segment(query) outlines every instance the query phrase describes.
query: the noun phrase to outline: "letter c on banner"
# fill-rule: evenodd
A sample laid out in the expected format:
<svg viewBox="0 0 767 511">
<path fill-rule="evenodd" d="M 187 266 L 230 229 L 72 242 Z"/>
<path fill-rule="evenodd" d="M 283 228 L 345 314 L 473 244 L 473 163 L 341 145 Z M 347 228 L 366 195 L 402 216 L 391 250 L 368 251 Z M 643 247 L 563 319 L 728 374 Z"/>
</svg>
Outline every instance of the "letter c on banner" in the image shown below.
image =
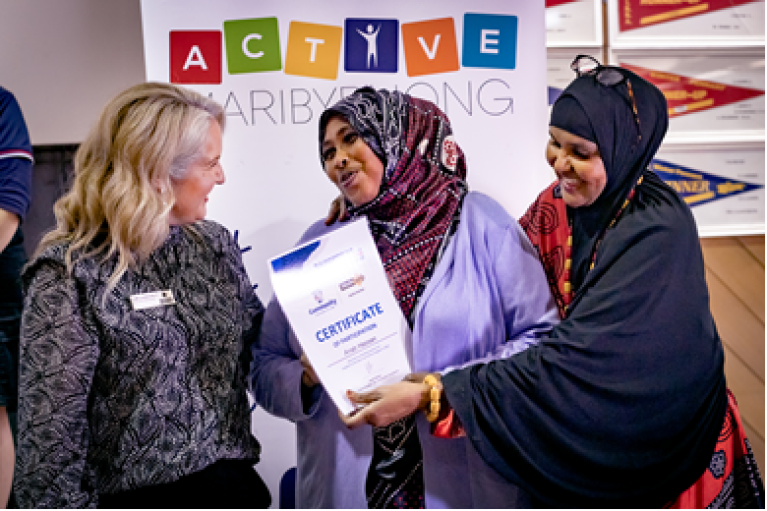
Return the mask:
<svg viewBox="0 0 767 511">
<path fill-rule="evenodd" d="M 259 51 L 255 53 L 250 51 L 248 48 L 248 44 L 252 39 L 261 40 L 262 38 L 261 34 L 253 33 L 248 35 L 243 39 L 242 46 L 242 50 L 245 55 L 246 56 L 253 59 L 257 59 L 263 57 L 264 53 L 263 51 Z"/>
</svg>

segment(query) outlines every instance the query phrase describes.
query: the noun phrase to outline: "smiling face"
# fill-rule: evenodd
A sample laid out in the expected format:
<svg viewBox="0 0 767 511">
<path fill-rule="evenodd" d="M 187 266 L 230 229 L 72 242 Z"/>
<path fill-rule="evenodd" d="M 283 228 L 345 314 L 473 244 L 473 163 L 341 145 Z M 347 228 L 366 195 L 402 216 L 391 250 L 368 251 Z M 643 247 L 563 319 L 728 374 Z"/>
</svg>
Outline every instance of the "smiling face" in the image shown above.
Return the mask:
<svg viewBox="0 0 767 511">
<path fill-rule="evenodd" d="M 595 143 L 554 126 L 550 126 L 550 137 L 546 151 L 547 160 L 557 175 L 564 200 L 567 205 L 573 208 L 588 206 L 594 203 L 606 187 L 607 181 L 607 176 L 603 161 Z"/>
<path fill-rule="evenodd" d="M 328 177 L 354 206 L 360 206 L 371 201 L 378 195 L 382 182 L 384 170 L 383 163 L 349 123 L 343 117 L 332 117 L 327 123 L 321 151 L 325 172 Z"/>
<path fill-rule="evenodd" d="M 204 147 L 202 153 L 192 165 L 188 168 L 185 176 L 180 179 L 170 178 L 175 198 L 175 202 L 169 214 L 170 225 L 183 225 L 193 223 L 205 218 L 207 210 L 206 206 L 209 194 L 215 185 L 224 183 L 225 177 L 220 161 L 222 146 L 222 135 L 220 125 L 215 121 L 211 121 Z"/>
</svg>

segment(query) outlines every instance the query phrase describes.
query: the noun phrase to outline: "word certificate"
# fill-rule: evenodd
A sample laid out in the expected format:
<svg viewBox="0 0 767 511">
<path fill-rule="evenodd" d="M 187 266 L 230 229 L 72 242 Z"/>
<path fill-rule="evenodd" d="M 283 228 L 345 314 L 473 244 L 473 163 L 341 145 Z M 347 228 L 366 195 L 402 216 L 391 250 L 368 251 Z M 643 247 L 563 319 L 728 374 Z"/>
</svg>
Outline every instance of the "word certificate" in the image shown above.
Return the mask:
<svg viewBox="0 0 767 511">
<path fill-rule="evenodd" d="M 269 260 L 270 275 L 275 294 L 285 313 L 293 330 L 322 384 L 340 411 L 345 414 L 351 413 L 355 408 L 345 395 L 347 390 L 364 392 L 386 384 L 395 383 L 411 372 L 404 343 L 409 336 L 408 326 L 390 287 L 378 252 L 368 227 L 367 219 L 363 218 Z"/>
</svg>

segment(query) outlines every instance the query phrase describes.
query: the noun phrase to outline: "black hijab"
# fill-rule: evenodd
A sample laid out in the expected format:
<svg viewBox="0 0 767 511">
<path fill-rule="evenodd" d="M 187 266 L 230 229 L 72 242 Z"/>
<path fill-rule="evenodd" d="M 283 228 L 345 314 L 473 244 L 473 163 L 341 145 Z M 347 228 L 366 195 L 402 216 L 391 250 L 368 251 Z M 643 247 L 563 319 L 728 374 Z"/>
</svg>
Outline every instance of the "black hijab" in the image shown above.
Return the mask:
<svg viewBox="0 0 767 511">
<path fill-rule="evenodd" d="M 553 106 L 550 125 L 564 130 L 596 143 L 607 173 L 607 186 L 593 204 L 575 209 L 568 208 L 573 233 L 572 280 L 575 289 L 579 289 L 587 272 L 597 239 L 616 215 L 627 196 L 647 167 L 660 146 L 668 127 L 667 103 L 661 91 L 653 85 L 626 69 L 615 67 L 605 67 L 574 80 L 565 90 Z M 617 84 L 605 86 L 599 80 L 609 83 L 620 80 Z"/>
<path fill-rule="evenodd" d="M 660 144 L 668 124 L 665 99 L 656 88 L 631 72 L 617 70 L 630 80 L 639 120 L 635 120 L 627 81 L 606 87 L 592 75 L 576 79 L 565 91 L 553 109 L 551 124 L 597 142 L 609 177 L 604 191 L 591 206 L 559 212 L 573 220 L 573 259 L 577 289 L 565 318 L 542 342 L 510 358 L 447 373 L 443 378 L 445 393 L 478 453 L 501 475 L 530 492 L 543 505 L 550 507 L 658 507 L 670 502 L 704 474 L 713 453 L 726 410 L 726 387 L 723 369 L 723 351 L 710 310 L 702 254 L 692 213 L 676 193 L 646 168 Z M 634 187 L 635 191 L 616 224 L 608 228 Z M 590 256 L 603 231 L 594 267 L 589 271 Z"/>
</svg>

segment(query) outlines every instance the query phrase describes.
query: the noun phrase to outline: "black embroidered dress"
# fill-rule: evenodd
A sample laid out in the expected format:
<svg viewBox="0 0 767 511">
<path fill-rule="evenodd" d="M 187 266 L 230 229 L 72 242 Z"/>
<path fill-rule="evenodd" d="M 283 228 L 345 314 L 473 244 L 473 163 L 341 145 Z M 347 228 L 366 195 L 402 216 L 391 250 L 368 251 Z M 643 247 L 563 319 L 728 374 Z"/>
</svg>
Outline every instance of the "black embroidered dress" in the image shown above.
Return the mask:
<svg viewBox="0 0 767 511">
<path fill-rule="evenodd" d="M 174 481 L 223 459 L 259 460 L 260 446 L 250 432 L 250 419 L 243 374 L 244 358 L 264 311 L 246 275 L 236 243 L 224 228 L 207 220 L 185 228 L 172 227 L 167 241 L 134 270 L 129 270 L 101 304 L 115 260 L 103 264 L 90 257 L 77 262 L 70 276 L 64 268 L 65 245 L 50 246 L 28 266 L 23 276 L 26 294 L 22 326 L 20 369 L 19 435 L 15 487 L 20 507 L 97 507 L 99 496 Z M 171 289 L 177 303 L 133 311 L 129 297 L 133 295 Z"/>
</svg>

